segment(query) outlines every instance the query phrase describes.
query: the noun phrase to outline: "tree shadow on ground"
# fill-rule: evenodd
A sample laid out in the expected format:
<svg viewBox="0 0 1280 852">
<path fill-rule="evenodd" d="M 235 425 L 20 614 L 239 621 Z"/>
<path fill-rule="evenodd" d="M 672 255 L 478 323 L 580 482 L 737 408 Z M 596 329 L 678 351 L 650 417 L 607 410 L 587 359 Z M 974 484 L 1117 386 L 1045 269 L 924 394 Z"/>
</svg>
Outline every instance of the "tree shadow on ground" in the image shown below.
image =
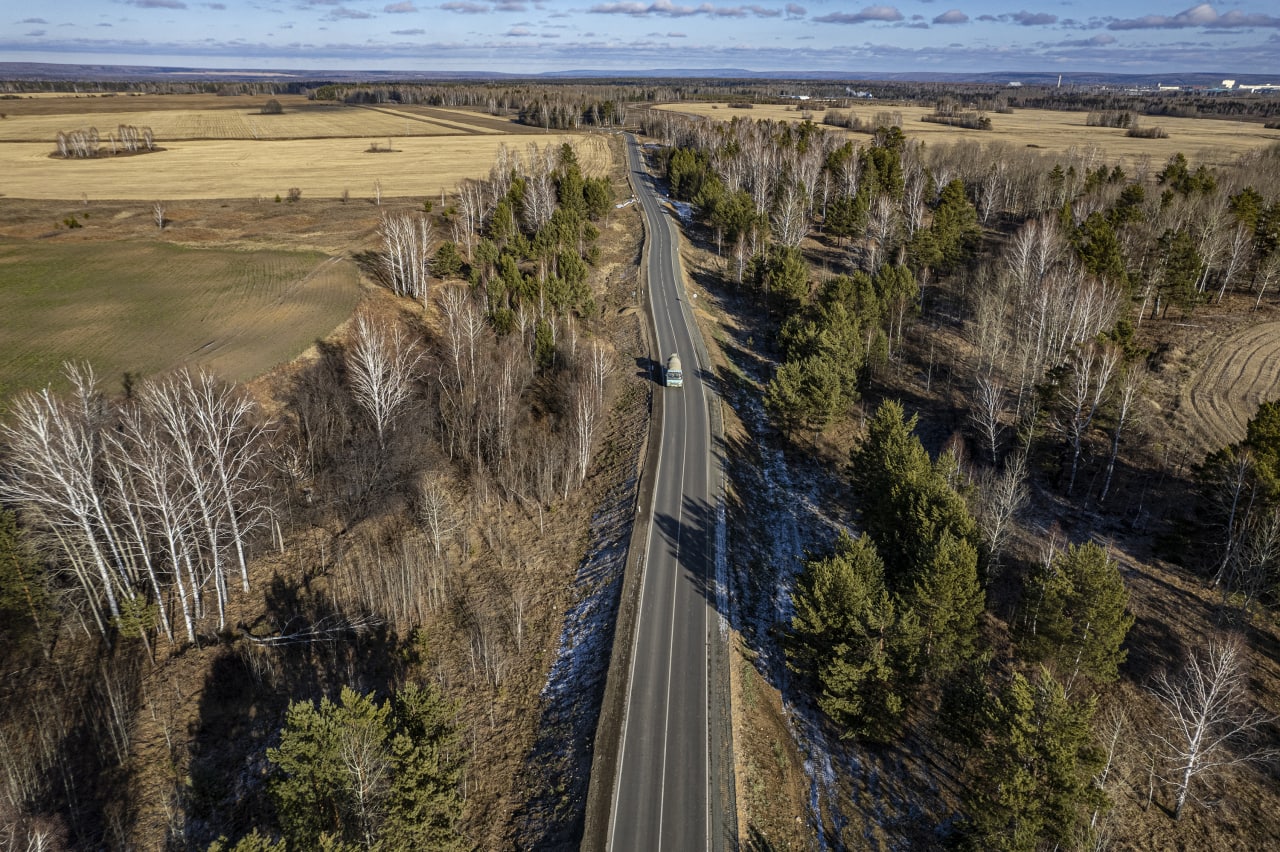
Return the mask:
<svg viewBox="0 0 1280 852">
<path fill-rule="evenodd" d="M 334 698 L 345 684 L 363 693 L 388 694 L 401 675 L 402 642 L 383 625 L 369 628 L 355 627 L 347 615 L 335 609 L 330 595 L 309 575 L 295 584 L 276 574 L 267 589 L 265 612 L 251 625 L 240 624 L 237 638 L 203 652 L 214 655 L 201 691 L 198 715 L 190 730 L 189 782 L 183 799 L 188 847 L 202 849 L 220 835 L 235 839 L 255 827 L 275 825 L 275 818 L 265 790 L 268 773 L 267 748 L 276 744 L 290 702 Z"/>
</svg>

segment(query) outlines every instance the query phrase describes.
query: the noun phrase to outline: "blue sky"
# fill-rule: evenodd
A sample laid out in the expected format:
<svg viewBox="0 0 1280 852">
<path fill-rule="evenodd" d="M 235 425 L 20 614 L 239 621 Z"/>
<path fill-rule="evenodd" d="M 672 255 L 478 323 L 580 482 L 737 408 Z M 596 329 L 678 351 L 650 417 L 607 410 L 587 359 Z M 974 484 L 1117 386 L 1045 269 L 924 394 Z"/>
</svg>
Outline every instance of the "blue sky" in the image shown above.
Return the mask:
<svg viewBox="0 0 1280 852">
<path fill-rule="evenodd" d="M 657 0 L 283 0 L 60 0 L 43 3 L 0 0 L 0 61 L 59 62 L 235 68 L 493 71 L 520 73 L 578 69 L 737 68 L 760 71 L 1105 71 L 1120 73 L 1220 72 L 1225 75 L 1274 74 L 1280 83 L 1280 5 L 1261 0 L 1187 6 L 1166 0 L 1107 2 L 1095 0 L 918 0 L 890 3 Z"/>
</svg>

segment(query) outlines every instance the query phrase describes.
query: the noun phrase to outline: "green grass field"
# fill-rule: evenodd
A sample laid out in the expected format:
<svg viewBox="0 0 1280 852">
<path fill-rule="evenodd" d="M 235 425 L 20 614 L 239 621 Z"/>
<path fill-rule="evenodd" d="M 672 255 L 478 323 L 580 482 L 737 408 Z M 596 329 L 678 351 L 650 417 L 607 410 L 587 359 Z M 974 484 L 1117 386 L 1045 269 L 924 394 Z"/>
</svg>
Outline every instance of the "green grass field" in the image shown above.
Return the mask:
<svg viewBox="0 0 1280 852">
<path fill-rule="evenodd" d="M 124 371 L 150 376 L 182 364 L 204 364 L 229 379 L 246 380 L 294 357 L 347 319 L 361 293 L 355 265 L 317 252 L 188 248 L 164 243 L 26 241 L 0 238 L 0 393 L 0 407 L 17 392 L 51 383 L 61 388 L 61 364 L 68 359 L 88 359 L 108 390 L 118 390 Z"/>
</svg>

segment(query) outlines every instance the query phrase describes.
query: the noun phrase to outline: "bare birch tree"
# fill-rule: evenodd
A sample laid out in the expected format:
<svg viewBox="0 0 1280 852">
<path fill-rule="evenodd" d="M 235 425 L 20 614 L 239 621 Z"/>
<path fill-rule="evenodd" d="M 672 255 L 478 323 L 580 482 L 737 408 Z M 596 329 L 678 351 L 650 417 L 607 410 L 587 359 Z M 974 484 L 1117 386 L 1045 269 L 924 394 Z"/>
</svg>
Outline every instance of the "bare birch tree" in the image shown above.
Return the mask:
<svg viewBox="0 0 1280 852">
<path fill-rule="evenodd" d="M 543 157 L 536 157 L 530 165 L 532 170 L 526 182 L 524 212 L 527 227 L 532 231 L 539 231 L 551 218 L 556 206 L 556 189 L 551 173 L 551 169 Z"/>
<path fill-rule="evenodd" d="M 148 415 L 154 418 L 161 434 L 173 454 L 179 477 L 194 499 L 207 565 L 203 565 L 199 584 L 212 580 L 218 611 L 218 627 L 224 627 L 229 590 L 226 574 L 226 527 L 219 510 L 220 502 L 217 496 L 217 487 L 201 446 L 188 399 L 179 382 L 173 381 L 146 382 L 138 395 Z"/>
<path fill-rule="evenodd" d="M 978 479 L 978 503 L 975 512 L 978 527 L 991 558 L 993 570 L 998 567 L 1018 512 L 1026 505 L 1028 498 L 1026 482 L 1027 472 L 1027 453 L 1023 451 L 1013 453 L 1006 457 L 1004 468 L 998 476 L 991 471 L 985 471 Z"/>
<path fill-rule="evenodd" d="M 1232 286 L 1247 266 L 1253 250 L 1252 230 L 1242 224 L 1237 227 L 1230 237 L 1226 248 L 1227 256 L 1226 262 L 1221 275 L 1221 285 L 1216 301 L 1221 302 L 1228 288 Z"/>
<path fill-rule="evenodd" d="M 271 515 L 264 479 L 267 430 L 252 399 L 236 387 L 220 381 L 209 372 L 202 370 L 194 374 L 185 368 L 176 378 L 188 400 L 192 417 L 221 511 L 230 530 L 245 593 L 249 590 L 246 543 L 254 530 L 266 524 Z"/>
<path fill-rule="evenodd" d="M 868 254 L 867 272 L 872 272 L 877 268 L 881 260 L 891 248 L 890 243 L 897 229 L 898 217 L 898 207 L 887 195 L 881 195 L 873 202 L 867 224 Z"/>
<path fill-rule="evenodd" d="M 969 414 L 969 419 L 977 431 L 990 457 L 992 465 L 999 461 L 999 443 L 1005 428 L 1002 422 L 1005 405 L 1005 389 L 1002 382 L 989 375 L 980 375 L 977 380 Z"/>
<path fill-rule="evenodd" d="M 1071 444 L 1072 456 L 1067 491 L 1068 496 L 1073 491 L 1084 441 L 1106 393 L 1119 360 L 1119 350 L 1112 346 L 1089 343 L 1079 347 L 1072 361 L 1070 373 L 1059 391 L 1061 414 L 1057 421 L 1058 428 Z"/>
<path fill-rule="evenodd" d="M 778 244 L 791 248 L 798 247 L 806 236 L 808 229 L 809 214 L 806 200 L 799 186 L 793 182 L 789 182 L 781 190 L 771 220 L 774 235 Z"/>
<path fill-rule="evenodd" d="M 93 426 L 46 388 L 42 392 L 21 394 L 12 407 L 9 420 L 0 429 L 0 435 L 8 449 L 5 474 L 0 477 L 0 498 L 16 503 L 54 533 L 78 581 L 101 633 L 107 634 L 101 606 L 104 601 L 109 617 L 119 619 L 120 562 L 113 558 L 102 535 L 106 520 L 105 507 L 95 481 L 95 462 L 101 446 Z"/>
<path fill-rule="evenodd" d="M 387 434 L 394 426 L 395 420 L 412 397 L 414 384 L 419 376 L 421 354 L 401 324 L 393 320 L 374 317 L 367 310 L 356 315 L 346 353 L 346 359 L 353 397 L 372 419 L 380 449 L 385 451 Z"/>
<path fill-rule="evenodd" d="M 1198 798 L 1191 792 L 1197 781 L 1210 778 L 1225 768 L 1252 762 L 1272 760 L 1280 756 L 1280 750 L 1273 747 L 1250 748 L 1248 743 L 1252 735 L 1275 719 L 1251 704 L 1243 649 L 1238 640 L 1209 640 L 1203 652 L 1191 652 L 1179 672 L 1162 671 L 1150 690 L 1164 711 L 1166 726 L 1155 734 L 1171 773 L 1165 780 L 1174 787 L 1174 819 L 1179 819 L 1188 800 Z"/>
<path fill-rule="evenodd" d="M 585 479 L 601 423 L 601 412 L 589 382 L 577 382 L 571 392 L 572 408 L 572 424 L 574 464 L 574 474 L 565 476 L 564 495 L 567 498 L 571 485 L 580 485 Z"/>
<path fill-rule="evenodd" d="M 1120 379 L 1116 392 L 1115 424 L 1113 429 L 1109 456 L 1102 489 L 1099 498 L 1100 503 L 1105 501 L 1109 493 L 1123 433 L 1134 413 L 1134 405 L 1138 398 L 1145 381 L 1147 373 L 1145 367 L 1140 364 L 1134 364 L 1121 369 Z"/>
<path fill-rule="evenodd" d="M 417 517 L 426 529 L 437 561 L 442 558 L 444 547 L 451 537 L 461 526 L 460 514 L 444 478 L 435 473 L 424 473 L 419 478 L 417 484 Z"/>
<path fill-rule="evenodd" d="M 1280 277 L 1280 251 L 1274 251 L 1258 263 L 1255 278 L 1255 285 L 1257 289 L 1257 297 L 1255 302 L 1254 311 L 1259 308 L 1264 295 L 1272 284 Z"/>
</svg>

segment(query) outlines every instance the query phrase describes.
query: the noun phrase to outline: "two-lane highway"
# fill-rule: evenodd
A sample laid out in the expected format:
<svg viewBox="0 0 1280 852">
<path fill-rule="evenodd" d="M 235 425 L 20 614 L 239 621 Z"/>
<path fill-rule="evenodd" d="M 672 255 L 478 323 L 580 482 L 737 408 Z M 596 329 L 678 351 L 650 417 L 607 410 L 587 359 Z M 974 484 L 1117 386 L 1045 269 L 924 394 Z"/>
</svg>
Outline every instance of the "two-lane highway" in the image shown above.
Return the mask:
<svg viewBox="0 0 1280 852">
<path fill-rule="evenodd" d="M 645 215 L 648 244 L 648 288 L 660 362 L 678 352 L 684 369 L 684 388 L 659 388 L 664 395 L 664 414 L 646 556 L 637 616 L 620 756 L 609 825 L 609 848 L 615 851 L 682 852 L 712 848 L 712 809 L 719 806 L 710 763 L 708 643 L 718 635 L 714 610 L 711 551 L 716 513 L 709 419 L 702 364 L 691 333 L 678 255 L 678 231 L 662 206 L 641 163 L 635 139 L 629 136 L 628 153 L 633 185 Z"/>
</svg>

